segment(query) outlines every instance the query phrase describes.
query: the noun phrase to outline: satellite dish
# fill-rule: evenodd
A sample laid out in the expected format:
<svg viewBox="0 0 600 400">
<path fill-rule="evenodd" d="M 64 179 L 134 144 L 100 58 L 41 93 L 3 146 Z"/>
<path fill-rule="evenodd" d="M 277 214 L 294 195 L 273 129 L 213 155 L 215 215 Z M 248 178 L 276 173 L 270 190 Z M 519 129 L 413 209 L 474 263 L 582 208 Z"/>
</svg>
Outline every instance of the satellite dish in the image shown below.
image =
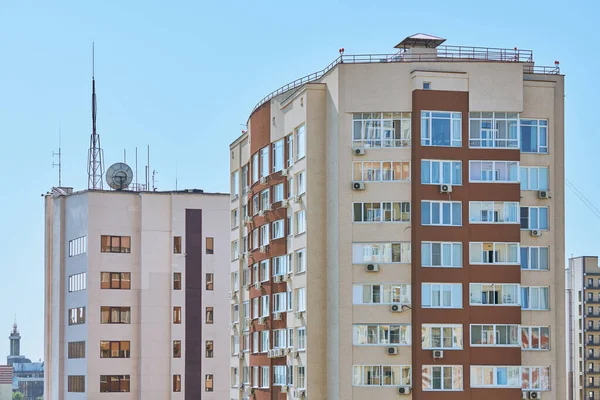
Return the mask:
<svg viewBox="0 0 600 400">
<path fill-rule="evenodd" d="M 133 171 L 127 164 L 118 162 L 114 164 L 109 167 L 106 173 L 106 180 L 108 185 L 113 189 L 119 190 L 126 189 L 131 183 L 133 179 Z"/>
</svg>

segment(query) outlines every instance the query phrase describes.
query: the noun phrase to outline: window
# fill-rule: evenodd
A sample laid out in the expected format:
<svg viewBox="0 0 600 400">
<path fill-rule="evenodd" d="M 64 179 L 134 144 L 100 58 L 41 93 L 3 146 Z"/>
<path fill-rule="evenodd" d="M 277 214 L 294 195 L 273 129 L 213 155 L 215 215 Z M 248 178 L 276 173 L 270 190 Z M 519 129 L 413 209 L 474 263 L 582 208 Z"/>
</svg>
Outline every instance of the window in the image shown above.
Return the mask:
<svg viewBox="0 0 600 400">
<path fill-rule="evenodd" d="M 281 365 L 277 366 L 273 366 L 274 377 L 273 386 L 286 386 L 287 380 L 287 366 L 285 365 Z"/>
<path fill-rule="evenodd" d="M 523 310 L 549 310 L 549 287 L 521 287 L 521 302 Z"/>
<path fill-rule="evenodd" d="M 411 113 L 382 113 L 357 113 L 353 114 L 353 146 L 372 148 L 410 147 L 411 135 Z"/>
<path fill-rule="evenodd" d="M 252 248 L 254 249 L 258 249 L 259 245 L 259 231 L 258 229 L 254 229 L 252 232 Z"/>
<path fill-rule="evenodd" d="M 131 253 L 131 238 L 128 236 L 117 236 L 101 235 L 101 252 L 120 253 Z"/>
<path fill-rule="evenodd" d="M 287 256 L 276 256 L 278 257 L 273 257 L 272 261 L 273 265 L 273 276 L 284 275 L 286 274 L 287 270 L 286 263 L 287 265 Z"/>
<path fill-rule="evenodd" d="M 239 244 L 238 240 L 235 240 L 231 242 L 231 260 L 234 261 L 238 259 L 239 259 Z"/>
<path fill-rule="evenodd" d="M 368 223 L 379 222 L 410 222 L 410 202 L 370 202 L 366 203 L 353 203 L 353 221 L 356 222 Z"/>
<path fill-rule="evenodd" d="M 294 328 L 288 328 L 287 331 L 287 338 L 288 342 L 287 347 L 290 348 L 294 348 Z"/>
<path fill-rule="evenodd" d="M 304 249 L 300 249 L 295 252 L 296 275 L 302 273 L 306 271 L 306 250 Z"/>
<path fill-rule="evenodd" d="M 410 324 L 383 325 L 373 324 L 367 325 L 353 325 L 353 344 L 361 346 L 364 345 L 387 345 L 405 345 L 407 346 L 411 344 L 411 328 Z"/>
<path fill-rule="evenodd" d="M 353 365 L 353 386 L 411 386 L 411 367 L 408 365 L 396 365 L 392 366 L 376 365 Z"/>
<path fill-rule="evenodd" d="M 451 112 L 421 111 L 421 146 L 443 146 L 462 147 L 461 133 L 462 129 L 461 123 L 462 117 L 460 112 Z"/>
<path fill-rule="evenodd" d="M 130 375 L 100 375 L 100 393 L 109 392 L 130 392 Z"/>
<path fill-rule="evenodd" d="M 230 379 L 231 387 L 234 388 L 238 388 L 239 386 L 239 379 L 238 368 L 236 367 L 231 367 L 230 372 Z"/>
<path fill-rule="evenodd" d="M 291 215 L 289 216 L 287 216 L 287 235 L 290 236 L 292 235 L 293 231 L 293 227 L 292 223 L 293 219 Z"/>
<path fill-rule="evenodd" d="M 243 267 L 242 284 L 243 285 L 250 285 L 251 283 L 251 272 L 249 266 L 244 265 Z"/>
<path fill-rule="evenodd" d="M 353 163 L 353 181 L 378 182 L 406 182 L 410 181 L 410 161 L 357 161 Z"/>
<path fill-rule="evenodd" d="M 173 375 L 173 392 L 181 392 L 182 388 L 181 381 L 181 375 Z"/>
<path fill-rule="evenodd" d="M 483 223 L 487 224 L 492 223 L 519 223 L 518 216 L 519 202 L 487 202 L 471 201 L 469 204 L 469 219 L 470 223 Z"/>
<path fill-rule="evenodd" d="M 87 274 L 88 273 L 85 272 L 81 273 L 69 276 L 68 281 L 68 291 L 71 292 L 75 292 L 83 290 L 86 290 L 87 284 Z"/>
<path fill-rule="evenodd" d="M 297 328 L 296 334 L 297 338 L 297 350 L 305 350 L 306 348 L 306 328 L 302 327 L 301 328 Z"/>
<path fill-rule="evenodd" d="M 548 207 L 521 207 L 521 229 L 524 230 L 549 230 L 549 216 Z"/>
<path fill-rule="evenodd" d="M 548 120 L 534 120 L 520 119 L 520 128 L 521 150 L 522 153 L 535 153 L 548 154 Z"/>
<path fill-rule="evenodd" d="M 549 167 L 520 167 L 520 172 L 521 190 L 549 190 Z"/>
<path fill-rule="evenodd" d="M 250 367 L 248 366 L 243 366 L 242 371 L 242 382 L 244 385 L 245 386 L 249 386 L 250 384 Z"/>
<path fill-rule="evenodd" d="M 424 267 L 443 267 L 458 268 L 462 267 L 462 243 L 458 242 L 422 242 L 421 251 L 421 265 Z"/>
<path fill-rule="evenodd" d="M 100 341 L 100 358 L 130 358 L 130 341 Z"/>
<path fill-rule="evenodd" d="M 463 325 L 441 325 L 423 324 L 421 329 L 422 343 L 422 349 L 432 350 L 436 350 L 440 349 L 445 350 L 458 350 L 463 349 Z"/>
<path fill-rule="evenodd" d="M 521 326 L 521 344 L 522 350 L 550 350 L 550 328 L 542 326 Z"/>
<path fill-rule="evenodd" d="M 269 226 L 271 226 L 267 223 L 268 224 L 262 225 L 259 227 L 260 237 L 260 246 L 266 246 L 268 245 L 270 240 L 269 233 Z"/>
<path fill-rule="evenodd" d="M 471 112 L 470 117 L 469 146 L 472 148 L 500 148 L 519 149 L 518 124 L 518 113 L 492 112 Z"/>
<path fill-rule="evenodd" d="M 250 301 L 248 300 L 249 301 L 244 301 L 242 304 L 242 314 L 245 321 L 250 320 Z M 250 328 L 248 328 L 244 330 L 248 330 Z"/>
<path fill-rule="evenodd" d="M 266 211 L 270 208 L 270 204 L 269 199 L 270 198 L 269 193 L 270 193 L 269 189 L 264 189 L 266 190 L 261 191 L 259 195 L 260 206 L 260 210 L 264 212 L 265 211 Z"/>
<path fill-rule="evenodd" d="M 462 284 L 425 283 L 422 283 L 422 302 L 421 306 L 424 308 L 462 308 Z"/>
<path fill-rule="evenodd" d="M 254 216 L 258 214 L 260 210 L 259 195 L 260 194 L 255 194 L 252 199 L 252 215 L 254 215 Z"/>
<path fill-rule="evenodd" d="M 85 391 L 85 376 L 83 375 L 77 376 L 69 375 L 68 378 L 68 392 L 73 393 L 77 392 L 80 393 L 84 393 Z"/>
<path fill-rule="evenodd" d="M 268 259 L 260 262 L 259 265 L 260 282 L 265 282 L 269 281 L 270 274 L 269 273 L 269 261 Z"/>
<path fill-rule="evenodd" d="M 231 289 L 232 292 L 236 292 L 239 291 L 239 275 L 238 271 L 236 271 L 231 273 L 230 281 Z"/>
<path fill-rule="evenodd" d="M 260 176 L 261 178 L 266 177 L 270 174 L 269 155 L 269 146 L 266 146 L 260 150 Z"/>
<path fill-rule="evenodd" d="M 489 183 L 493 182 L 510 183 L 518 183 L 519 179 L 518 175 L 519 169 L 519 162 L 515 161 L 469 161 L 469 181 L 475 183 Z"/>
<path fill-rule="evenodd" d="M 283 183 L 282 183 L 275 185 L 272 187 L 273 191 L 273 202 L 279 202 L 283 200 L 284 198 L 284 188 Z"/>
<path fill-rule="evenodd" d="M 523 366 L 521 369 L 521 374 L 522 390 L 531 390 L 535 391 L 538 390 L 543 391 L 550 390 L 550 367 L 546 367 Z"/>
<path fill-rule="evenodd" d="M 231 337 L 231 343 L 232 355 L 236 355 L 239 354 L 240 348 L 240 337 L 237 335 L 235 335 Z"/>
<path fill-rule="evenodd" d="M 458 365 L 450 366 L 444 366 L 422 365 L 422 383 L 423 391 L 463 391 L 463 366 Z"/>
<path fill-rule="evenodd" d="M 130 307 L 119 307 L 101 306 L 101 324 L 131 324 L 131 311 Z"/>
<path fill-rule="evenodd" d="M 549 247 L 542 247 L 531 246 L 527 247 L 520 247 L 520 254 L 521 270 L 530 270 L 534 271 L 543 270 L 549 270 Z"/>
<path fill-rule="evenodd" d="M 283 168 L 284 156 L 284 139 L 281 139 L 273 144 L 273 172 L 277 172 L 282 170 Z"/>
<path fill-rule="evenodd" d="M 472 242 L 470 244 L 470 264 L 519 264 L 519 243 L 506 243 L 490 242 L 486 243 Z"/>
<path fill-rule="evenodd" d="M 181 341 L 179 340 L 174 340 L 173 343 L 173 358 L 181 358 Z"/>
<path fill-rule="evenodd" d="M 294 135 L 290 134 L 286 137 L 287 151 L 287 156 L 286 167 L 288 168 L 292 166 L 294 162 L 293 153 L 294 155 L 293 148 Z"/>
<path fill-rule="evenodd" d="M 177 307 L 173 307 L 173 323 L 176 324 L 181 324 L 182 314 L 182 310 L 180 306 L 175 306 Z"/>
<path fill-rule="evenodd" d="M 305 367 L 303 366 L 297 366 L 296 369 L 297 373 L 297 377 L 296 384 L 297 389 L 304 389 L 306 384 L 305 378 L 306 380 Z"/>
<path fill-rule="evenodd" d="M 84 324 L 86 321 L 86 307 L 79 307 L 77 308 L 72 308 L 68 310 L 69 320 L 69 325 L 73 325 Z"/>
<path fill-rule="evenodd" d="M 208 392 L 213 392 L 213 374 L 206 374 L 205 377 L 205 391 Z"/>
<path fill-rule="evenodd" d="M 231 198 L 236 200 L 239 196 L 239 171 L 236 171 L 231 174 Z"/>
<path fill-rule="evenodd" d="M 206 290 L 214 290 L 214 274 L 212 273 L 206 273 Z"/>
<path fill-rule="evenodd" d="M 303 288 L 299 288 L 295 289 L 296 295 L 295 294 L 296 303 L 295 301 L 297 311 L 306 311 L 306 287 L 301 287 Z"/>
<path fill-rule="evenodd" d="M 69 257 L 77 256 L 78 255 L 85 254 L 87 251 L 87 236 L 83 236 L 69 241 Z"/>
<path fill-rule="evenodd" d="M 258 267 L 259 265 L 260 264 L 256 263 L 252 265 L 253 269 L 253 283 L 257 283 L 260 282 L 259 271 Z"/>
<path fill-rule="evenodd" d="M 264 353 L 270 350 L 269 341 L 269 332 L 268 330 L 264 330 L 259 332 L 260 338 L 260 352 Z"/>
<path fill-rule="evenodd" d="M 75 342 L 68 342 L 68 358 L 71 359 L 85 358 L 85 341 L 79 341 Z"/>
<path fill-rule="evenodd" d="M 131 273 L 127 272 L 101 272 L 101 289 L 127 289 L 127 290 L 131 288 Z"/>
<path fill-rule="evenodd" d="M 287 307 L 286 303 L 287 297 L 287 292 L 280 292 L 282 293 L 277 293 L 273 294 L 273 313 L 282 313 L 287 311 Z"/>
<path fill-rule="evenodd" d="M 306 187 L 305 172 L 303 171 L 301 172 L 300 172 L 295 175 L 296 189 L 296 194 L 299 196 L 304 195 L 306 191 Z"/>
<path fill-rule="evenodd" d="M 519 333 L 519 325 L 493 325 L 471 325 L 471 346 L 484 346 L 488 347 L 501 346 L 520 346 Z"/>
<path fill-rule="evenodd" d="M 181 290 L 182 279 L 181 273 L 177 272 L 173 274 L 173 290 Z"/>
<path fill-rule="evenodd" d="M 206 307 L 205 318 L 205 323 L 208 324 L 213 324 L 213 320 L 214 314 L 213 307 Z"/>
<path fill-rule="evenodd" d="M 410 242 L 402 242 L 400 243 L 353 243 L 353 263 L 356 264 L 381 263 L 411 263 L 411 246 Z"/>
<path fill-rule="evenodd" d="M 427 160 L 421 160 L 421 184 L 439 184 L 462 185 L 462 161 L 457 161 Z"/>
<path fill-rule="evenodd" d="M 304 233 L 306 230 L 306 219 L 305 210 L 302 210 L 295 213 L 295 218 L 296 234 L 298 235 Z"/>
<path fill-rule="evenodd" d="M 520 366 L 471 366 L 471 388 L 484 387 L 520 388 L 521 379 L 520 374 Z"/>
<path fill-rule="evenodd" d="M 287 311 L 293 311 L 293 293 L 292 289 L 288 286 L 287 297 Z"/>
<path fill-rule="evenodd" d="M 213 358 L 213 352 L 214 348 L 213 347 L 214 345 L 212 340 L 209 340 L 205 341 L 205 354 L 206 358 Z"/>
<path fill-rule="evenodd" d="M 258 153 L 255 153 L 252 157 L 252 184 L 256 183 L 258 181 L 259 177 L 259 164 Z"/>
<path fill-rule="evenodd" d="M 520 305 L 519 288 L 520 284 L 506 284 L 484 283 L 470 283 L 470 305 L 507 305 L 511 306 Z"/>
<path fill-rule="evenodd" d="M 423 82 L 423 90 L 431 90 L 431 82 Z"/>
<path fill-rule="evenodd" d="M 353 304 L 410 304 L 411 293 L 410 284 L 399 283 L 393 284 L 353 284 Z"/>
<path fill-rule="evenodd" d="M 214 238 L 212 237 L 206 237 L 206 254 L 214 254 Z"/>
<path fill-rule="evenodd" d="M 299 160 L 305 157 L 306 153 L 306 146 L 305 127 L 306 126 L 302 125 L 296 129 L 296 160 Z"/>
<path fill-rule="evenodd" d="M 269 297 L 270 296 L 266 295 L 260 297 L 260 317 L 268 317 L 269 315 Z"/>
<path fill-rule="evenodd" d="M 258 353 L 259 351 L 259 332 L 254 332 L 252 333 L 253 337 L 253 344 L 252 353 Z"/>
<path fill-rule="evenodd" d="M 269 371 L 269 367 L 267 366 L 262 366 L 261 368 L 260 366 L 261 372 L 260 388 L 269 388 L 270 384 L 269 383 L 270 378 Z"/>
<path fill-rule="evenodd" d="M 241 178 L 242 182 L 242 190 L 245 195 L 248 192 L 249 188 L 249 177 L 248 172 L 249 174 L 249 169 L 248 165 L 244 165 L 242 168 Z"/>
<path fill-rule="evenodd" d="M 237 208 L 231 211 L 231 228 L 234 229 L 239 227 L 238 209 Z"/>
<path fill-rule="evenodd" d="M 438 201 L 421 201 L 422 225 L 462 226 L 462 202 Z"/>
<path fill-rule="evenodd" d="M 287 347 L 286 335 L 287 329 L 275 329 L 277 330 L 273 330 L 273 349 L 278 349 Z"/>
<path fill-rule="evenodd" d="M 231 321 L 235 323 L 238 323 L 239 321 L 239 304 L 232 304 L 231 307 Z"/>
</svg>

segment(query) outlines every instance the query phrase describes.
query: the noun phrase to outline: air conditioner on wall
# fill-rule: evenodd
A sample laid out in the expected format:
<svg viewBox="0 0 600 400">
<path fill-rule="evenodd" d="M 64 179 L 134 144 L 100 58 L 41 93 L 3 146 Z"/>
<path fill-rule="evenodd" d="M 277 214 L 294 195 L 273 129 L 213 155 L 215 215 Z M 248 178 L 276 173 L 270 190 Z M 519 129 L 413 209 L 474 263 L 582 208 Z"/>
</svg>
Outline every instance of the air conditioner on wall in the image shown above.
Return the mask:
<svg viewBox="0 0 600 400">
<path fill-rule="evenodd" d="M 391 355 L 397 355 L 398 353 L 398 348 L 396 347 L 387 347 L 386 350 L 386 354 Z"/>
<path fill-rule="evenodd" d="M 398 388 L 398 394 L 403 395 L 407 395 L 411 393 L 411 391 L 410 387 L 405 387 L 403 386 Z"/>
<path fill-rule="evenodd" d="M 532 230 L 530 231 L 531 235 L 531 236 L 536 237 L 541 237 L 542 235 L 542 231 L 540 230 Z"/>
<path fill-rule="evenodd" d="M 550 197 L 550 192 L 546 190 L 540 190 L 538 193 L 538 198 L 543 199 L 549 199 Z"/>
<path fill-rule="evenodd" d="M 360 181 L 356 181 L 352 183 L 352 189 L 356 191 L 366 190 L 366 186 L 364 182 Z"/>
<path fill-rule="evenodd" d="M 354 150 L 353 151 L 354 155 L 365 155 L 366 153 L 365 148 L 363 147 L 356 147 L 352 149 Z"/>
<path fill-rule="evenodd" d="M 378 272 L 379 270 L 379 265 L 377 264 L 368 264 L 366 267 L 367 272 Z"/>
<path fill-rule="evenodd" d="M 452 185 L 447 184 L 443 184 L 441 185 L 440 186 L 440 192 L 443 193 L 452 193 Z"/>
</svg>

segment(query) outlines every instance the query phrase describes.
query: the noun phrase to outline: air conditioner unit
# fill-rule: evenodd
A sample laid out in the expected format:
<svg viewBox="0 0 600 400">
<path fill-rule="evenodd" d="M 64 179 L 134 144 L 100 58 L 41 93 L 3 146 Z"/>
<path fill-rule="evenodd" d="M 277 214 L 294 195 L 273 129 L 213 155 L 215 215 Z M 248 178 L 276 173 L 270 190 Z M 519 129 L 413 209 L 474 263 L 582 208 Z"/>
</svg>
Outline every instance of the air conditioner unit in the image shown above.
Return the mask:
<svg viewBox="0 0 600 400">
<path fill-rule="evenodd" d="M 287 282 L 291 282 L 292 277 L 292 273 L 290 272 L 289 271 L 286 275 L 285 279 Z"/>
<path fill-rule="evenodd" d="M 368 264 L 366 267 L 366 271 L 369 272 L 378 272 L 379 270 L 379 265 L 377 264 Z"/>
<path fill-rule="evenodd" d="M 301 197 L 299 194 L 298 196 L 294 196 L 294 202 L 296 203 L 300 203 L 301 201 Z"/>
<path fill-rule="evenodd" d="M 248 193 L 250 190 L 250 186 L 245 186 L 243 190 L 244 193 Z"/>
<path fill-rule="evenodd" d="M 287 393 L 288 391 L 288 387 L 284 385 L 285 386 L 281 386 L 281 393 Z"/>
<path fill-rule="evenodd" d="M 363 147 L 356 147 L 352 149 L 354 150 L 353 151 L 354 155 L 365 155 L 366 153 L 365 148 Z"/>
<path fill-rule="evenodd" d="M 229 293 L 229 300 L 233 300 L 235 297 L 235 293 L 231 291 Z"/>
<path fill-rule="evenodd" d="M 245 389 L 245 386 L 242 382 L 239 386 L 239 390 L 242 391 L 246 390 Z"/>
<path fill-rule="evenodd" d="M 290 350 L 289 354 L 291 358 L 297 358 L 299 355 L 298 351 L 292 350 Z"/>
<path fill-rule="evenodd" d="M 249 319 L 245 319 L 244 322 L 244 328 L 245 328 L 249 329 L 250 325 L 250 321 Z"/>
<path fill-rule="evenodd" d="M 267 249 L 267 245 L 263 245 L 259 247 L 259 252 L 262 253 L 266 253 Z"/>
<path fill-rule="evenodd" d="M 261 325 L 265 325 L 266 323 L 266 318 L 264 317 L 259 317 L 258 320 L 258 324 Z"/>
<path fill-rule="evenodd" d="M 251 224 L 252 222 L 252 217 L 250 216 L 246 216 L 244 219 L 244 223 L 247 224 Z"/>
<path fill-rule="evenodd" d="M 290 204 L 288 199 L 284 199 L 281 203 L 281 207 L 286 208 L 288 208 Z"/>
<path fill-rule="evenodd" d="M 440 185 L 440 192 L 443 193 L 452 193 L 452 185 L 445 184 L 441 184 L 443 185 Z"/>
<path fill-rule="evenodd" d="M 276 283 L 281 283 L 283 279 L 283 276 L 281 275 L 277 275 L 273 276 L 273 282 Z"/>
<path fill-rule="evenodd" d="M 364 182 L 360 181 L 356 181 L 352 183 L 352 189 L 356 191 L 363 190 L 367 189 L 366 188 L 366 184 Z"/>
<path fill-rule="evenodd" d="M 244 354 L 243 351 L 240 351 L 238 354 L 238 358 L 241 360 L 245 359 L 244 358 Z"/>
<path fill-rule="evenodd" d="M 284 348 L 283 350 L 282 348 L 283 355 L 288 355 L 290 353 L 290 349 L 288 348 Z"/>
<path fill-rule="evenodd" d="M 303 314 L 303 311 L 298 311 L 296 312 L 295 313 L 295 318 L 297 319 L 301 319 Z"/>
<path fill-rule="evenodd" d="M 288 174 L 288 170 L 285 168 L 284 167 L 281 171 L 281 175 L 283 176 L 287 176 Z"/>
<path fill-rule="evenodd" d="M 268 179 L 268 177 L 266 176 L 264 176 L 260 178 L 260 184 L 266 184 Z"/>
<path fill-rule="evenodd" d="M 245 390 L 245 394 L 249 396 L 253 396 L 254 394 L 254 388 L 250 387 L 246 387 Z"/>
<path fill-rule="evenodd" d="M 531 391 L 533 392 L 528 392 L 528 398 L 531 399 L 541 399 L 541 392 L 535 392 Z"/>
<path fill-rule="evenodd" d="M 436 359 L 442 359 L 444 356 L 444 352 L 441 350 L 434 350 L 433 353 L 433 358 Z"/>
<path fill-rule="evenodd" d="M 249 284 L 245 284 L 244 286 L 243 284 L 243 288 L 246 292 L 247 291 L 250 289 L 250 285 Z"/>
<path fill-rule="evenodd" d="M 407 395 L 411 393 L 411 388 L 409 387 L 399 387 L 398 390 L 398 394 L 403 395 Z"/>
<path fill-rule="evenodd" d="M 241 255 L 241 260 L 246 260 L 248 256 L 247 252 L 243 252 Z"/>
<path fill-rule="evenodd" d="M 403 311 L 402 306 L 399 304 L 392 304 L 390 307 L 391 312 L 398 313 Z"/>
<path fill-rule="evenodd" d="M 294 394 L 294 397 L 297 398 L 304 398 L 305 396 L 305 390 L 301 390 L 297 389 Z"/>
<path fill-rule="evenodd" d="M 538 193 L 538 197 L 541 199 L 549 199 L 550 197 L 550 192 L 546 190 L 540 190 Z M 531 392 L 534 393 L 536 392 Z"/>
<path fill-rule="evenodd" d="M 272 350 L 268 350 L 267 353 L 267 357 L 269 358 L 273 358 L 274 351 Z"/>
<path fill-rule="evenodd" d="M 397 355 L 398 353 L 398 348 L 396 347 L 387 347 L 386 350 L 386 354 L 391 355 Z"/>
<path fill-rule="evenodd" d="M 277 320 L 278 321 L 282 319 L 282 314 L 280 312 L 277 312 L 273 313 L 273 320 Z"/>
<path fill-rule="evenodd" d="M 531 236 L 536 237 L 541 237 L 542 235 L 542 231 L 540 230 L 531 230 L 530 232 Z"/>
<path fill-rule="evenodd" d="M 254 285 L 255 289 L 260 290 L 262 289 L 262 283 L 260 282 L 256 282 Z"/>
<path fill-rule="evenodd" d="M 258 213 L 259 218 L 260 217 L 263 217 L 265 213 L 265 212 L 264 210 L 260 210 Z"/>
</svg>

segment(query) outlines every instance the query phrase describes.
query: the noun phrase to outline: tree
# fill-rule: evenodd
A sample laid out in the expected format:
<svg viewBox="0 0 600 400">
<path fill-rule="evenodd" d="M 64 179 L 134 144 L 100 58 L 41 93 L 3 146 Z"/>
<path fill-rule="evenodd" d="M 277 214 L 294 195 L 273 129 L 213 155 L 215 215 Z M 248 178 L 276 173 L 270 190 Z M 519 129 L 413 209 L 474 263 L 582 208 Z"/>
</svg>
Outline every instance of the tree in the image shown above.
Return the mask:
<svg viewBox="0 0 600 400">
<path fill-rule="evenodd" d="M 24 395 L 20 392 L 13 392 L 12 399 L 15 400 L 24 400 Z"/>
<path fill-rule="evenodd" d="M 37 400 L 43 400 L 43 396 L 40 396 L 35 399 Z"/>
</svg>

